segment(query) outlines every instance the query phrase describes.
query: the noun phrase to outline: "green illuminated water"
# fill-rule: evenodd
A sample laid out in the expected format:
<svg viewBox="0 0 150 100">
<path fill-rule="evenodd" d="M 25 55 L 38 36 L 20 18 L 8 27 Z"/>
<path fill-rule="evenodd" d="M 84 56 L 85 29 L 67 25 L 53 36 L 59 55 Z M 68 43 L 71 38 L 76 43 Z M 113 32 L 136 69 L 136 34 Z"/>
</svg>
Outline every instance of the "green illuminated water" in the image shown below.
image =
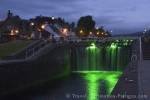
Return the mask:
<svg viewBox="0 0 150 100">
<path fill-rule="evenodd" d="M 81 78 L 82 76 L 83 78 L 86 82 L 87 100 L 98 100 L 102 97 L 99 96 L 104 95 L 106 96 L 107 95 L 109 96 L 117 83 L 120 76 L 121 76 L 122 72 L 116 71 L 77 71 L 75 72 L 81 74 Z"/>
<path fill-rule="evenodd" d="M 131 52 L 129 45 L 130 47 L 129 41 L 129 39 L 127 43 L 126 41 L 121 43 L 117 42 L 110 42 L 109 44 L 103 45 L 97 44 L 94 42 L 92 42 L 87 46 L 76 47 L 73 51 L 72 49 L 72 63 L 71 63 L 73 67 L 73 71 L 80 71 L 89 70 L 93 71 L 97 70 L 101 70 L 106 71 L 104 70 L 115 71 L 119 71 L 123 70 L 130 60 L 130 50 Z"/>
<path fill-rule="evenodd" d="M 102 56 L 98 54 L 101 54 L 101 48 L 95 47 L 97 46 L 93 43 L 90 43 L 92 44 L 88 47 L 86 47 L 86 52 L 85 50 L 86 54 L 86 58 L 85 56 L 86 62 L 85 60 L 86 66 L 87 66 L 89 70 L 94 70 L 99 69 L 96 67 L 100 66 L 102 60 L 101 59 Z"/>
<path fill-rule="evenodd" d="M 120 76 L 121 76 L 123 71 L 130 61 L 131 51 L 130 45 L 131 45 L 133 41 L 129 40 L 122 40 L 122 42 L 119 41 L 121 40 L 117 40 L 114 42 L 106 43 L 102 45 L 95 42 L 91 42 L 88 46 L 80 46 L 75 48 L 77 49 L 72 50 L 72 57 L 71 62 L 72 60 L 71 66 L 73 67 L 72 70 L 72 71 L 80 74 L 82 78 L 86 81 L 87 96 L 87 100 L 98 100 L 100 99 L 99 96 L 104 95 L 111 95 L 111 93 L 116 85 L 118 81 Z"/>
</svg>

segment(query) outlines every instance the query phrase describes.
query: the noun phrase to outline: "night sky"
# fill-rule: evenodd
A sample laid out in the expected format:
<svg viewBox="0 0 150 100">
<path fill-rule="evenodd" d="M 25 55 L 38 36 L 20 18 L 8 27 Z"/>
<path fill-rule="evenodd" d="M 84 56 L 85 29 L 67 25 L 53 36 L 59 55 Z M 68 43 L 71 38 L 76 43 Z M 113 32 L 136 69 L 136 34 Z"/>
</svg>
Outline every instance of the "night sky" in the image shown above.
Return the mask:
<svg viewBox="0 0 150 100">
<path fill-rule="evenodd" d="M 0 19 L 4 18 L 7 11 L 9 9 L 16 14 L 22 17 L 23 18 L 29 18 L 34 17 L 38 15 L 55 16 L 59 16 L 65 18 L 65 20 L 69 21 L 69 22 L 78 20 L 80 16 L 91 15 L 92 15 L 95 20 L 96 20 L 97 26 L 103 26 L 110 30 L 113 30 L 113 33 L 130 33 L 140 31 L 144 29 L 144 27 L 149 27 L 150 25 L 150 11 L 149 13 L 150 7 L 150 0 L 0 0 Z"/>
</svg>

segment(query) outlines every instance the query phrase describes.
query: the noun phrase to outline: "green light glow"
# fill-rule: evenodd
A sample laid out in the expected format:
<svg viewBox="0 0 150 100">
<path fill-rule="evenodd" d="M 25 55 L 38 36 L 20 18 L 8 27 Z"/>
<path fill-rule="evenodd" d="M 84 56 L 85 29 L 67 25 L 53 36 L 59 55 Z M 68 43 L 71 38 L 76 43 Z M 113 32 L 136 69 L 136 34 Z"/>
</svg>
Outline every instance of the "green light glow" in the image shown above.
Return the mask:
<svg viewBox="0 0 150 100">
<path fill-rule="evenodd" d="M 119 42 L 119 43 L 111 42 L 105 46 L 101 45 L 97 45 L 94 41 L 90 42 L 89 41 L 89 45 L 85 47 L 81 47 L 75 48 L 72 52 L 71 56 L 72 56 L 71 62 L 74 71 L 77 70 L 91 70 L 89 71 L 98 70 L 109 70 L 118 71 L 124 69 L 128 62 L 126 62 L 126 61 L 131 58 L 128 56 L 131 54 L 125 55 L 123 54 L 127 51 L 129 51 L 127 47 L 131 44 L 126 42 L 120 41 Z"/>
<path fill-rule="evenodd" d="M 92 44 L 88 47 L 86 48 L 89 49 L 96 49 L 97 48 L 95 44 L 96 43 L 90 43 Z"/>
<path fill-rule="evenodd" d="M 85 79 L 87 86 L 87 100 L 99 100 L 99 93 L 100 95 L 102 91 L 98 91 L 102 88 L 105 88 L 106 92 L 106 95 L 110 95 L 116 84 L 118 80 L 122 73 L 123 72 L 115 71 L 76 71 L 76 73 L 80 73 L 83 78 Z M 105 81 L 106 82 L 106 86 L 104 87 L 100 87 L 103 85 L 99 83 L 102 81 Z"/>
<path fill-rule="evenodd" d="M 117 45 L 114 43 L 112 43 L 110 47 L 113 49 L 117 48 Z"/>
<path fill-rule="evenodd" d="M 85 57 L 86 59 L 85 63 L 86 61 L 86 66 L 87 68 L 83 70 L 88 70 L 86 69 L 92 70 L 96 70 L 98 66 L 100 67 L 102 56 L 100 55 L 101 53 L 101 48 L 98 48 L 95 43 L 91 43 L 90 46 L 86 47 L 86 53 L 85 51 L 86 55 Z"/>
</svg>

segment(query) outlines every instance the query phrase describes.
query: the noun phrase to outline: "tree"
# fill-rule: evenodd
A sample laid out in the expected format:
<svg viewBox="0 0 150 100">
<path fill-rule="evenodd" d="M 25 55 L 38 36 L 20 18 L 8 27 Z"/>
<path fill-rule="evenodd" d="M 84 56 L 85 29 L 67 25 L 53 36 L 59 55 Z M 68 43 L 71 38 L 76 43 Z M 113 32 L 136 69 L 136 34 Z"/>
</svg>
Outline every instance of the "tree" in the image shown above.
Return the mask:
<svg viewBox="0 0 150 100">
<path fill-rule="evenodd" d="M 106 37 L 111 37 L 111 35 L 109 31 L 106 31 Z"/>
<path fill-rule="evenodd" d="M 73 30 L 75 27 L 75 22 L 72 22 L 70 25 L 70 26 Z"/>
<path fill-rule="evenodd" d="M 76 31 L 77 35 L 82 36 L 88 36 L 90 32 L 92 32 L 95 28 L 95 22 L 92 18 L 92 16 L 83 16 L 85 17 L 80 17 L 80 18 L 77 24 L 77 30 Z"/>
</svg>

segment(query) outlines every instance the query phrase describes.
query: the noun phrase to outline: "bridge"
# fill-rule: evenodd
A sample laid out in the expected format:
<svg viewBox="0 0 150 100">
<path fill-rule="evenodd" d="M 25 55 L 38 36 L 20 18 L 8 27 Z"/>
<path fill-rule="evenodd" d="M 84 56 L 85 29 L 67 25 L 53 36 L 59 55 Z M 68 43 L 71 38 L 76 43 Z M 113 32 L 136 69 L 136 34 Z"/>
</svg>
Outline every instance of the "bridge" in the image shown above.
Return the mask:
<svg viewBox="0 0 150 100">
<path fill-rule="evenodd" d="M 4 96 L 15 98 L 31 100 L 38 100 L 39 98 L 49 100 L 72 100 L 76 99 L 87 100 L 99 100 L 98 95 L 118 95 L 119 92 L 120 97 L 116 98 L 110 98 L 110 100 L 119 100 L 123 94 L 130 95 L 138 95 L 139 84 L 138 81 L 143 80 L 138 78 L 139 62 L 142 62 L 142 45 L 140 37 L 120 37 L 100 38 L 102 39 L 92 37 L 84 38 L 69 37 L 63 40 L 56 39 L 59 41 L 52 42 L 49 40 L 40 40 L 21 51 L 16 54 L 11 56 L 7 58 L 7 61 L 2 61 L 0 62 L 1 90 L 0 88 L 2 98 L 7 98 Z M 144 94 L 141 88 L 143 84 L 139 86 L 143 94 Z M 101 98 L 100 100 L 108 100 L 105 98 Z M 132 98 L 132 100 L 137 100 L 137 98 Z M 144 78 L 141 75 L 140 78 Z M 17 96 L 14 95 L 17 94 Z"/>
</svg>

